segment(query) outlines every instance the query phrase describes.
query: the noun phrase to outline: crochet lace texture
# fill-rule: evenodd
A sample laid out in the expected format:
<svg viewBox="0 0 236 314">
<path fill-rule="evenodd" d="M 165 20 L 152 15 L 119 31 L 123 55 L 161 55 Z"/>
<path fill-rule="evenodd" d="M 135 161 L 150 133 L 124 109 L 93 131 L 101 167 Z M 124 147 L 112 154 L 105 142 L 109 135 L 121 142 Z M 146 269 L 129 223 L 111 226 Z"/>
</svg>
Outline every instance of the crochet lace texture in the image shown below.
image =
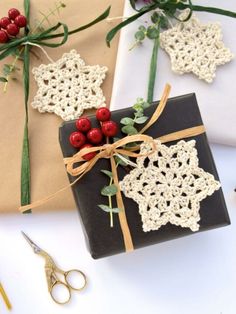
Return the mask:
<svg viewBox="0 0 236 314">
<path fill-rule="evenodd" d="M 174 27 L 161 33 L 160 38 L 160 45 L 169 55 L 171 59 L 172 69 L 175 73 L 181 74 L 193 72 L 200 79 L 204 80 L 210 84 L 214 79 L 217 66 L 222 65 L 230 61 L 233 57 L 233 55 L 229 49 L 225 47 L 222 38 L 222 33 L 220 23 L 214 23 L 202 24 L 194 15 L 188 22 L 180 22 Z M 186 15 L 186 11 L 180 15 L 180 19 L 183 19 Z"/>
<path fill-rule="evenodd" d="M 45 112 L 54 113 L 61 117 L 65 121 L 79 118 L 85 109 L 96 108 L 101 106 L 105 106 L 105 98 L 100 87 L 104 80 L 107 67 L 101 67 L 98 65 L 93 66 L 85 65 L 85 63 L 74 49 L 71 52 L 63 54 L 62 58 L 53 63 L 46 65 L 41 65 L 37 68 L 33 68 L 32 71 L 39 88 L 37 93 L 32 103 L 33 108 L 38 109 L 41 113 Z"/>
<path fill-rule="evenodd" d="M 138 204 L 143 226 L 143 231 L 146 232 L 153 230 L 157 230 L 162 226 L 167 224 L 168 222 L 175 225 L 189 228 L 193 231 L 199 230 L 199 223 L 200 217 L 199 213 L 200 207 L 200 202 L 220 188 L 220 183 L 214 179 L 213 175 L 204 171 L 203 169 L 198 167 L 198 160 L 197 151 L 195 147 L 195 139 L 187 142 L 182 140 L 175 145 L 169 147 L 162 145 L 159 140 L 155 140 L 157 147 L 157 151 L 149 156 L 137 158 L 137 167 L 132 170 L 120 183 L 120 188 L 126 197 L 131 198 Z M 145 143 L 141 145 L 140 153 L 145 154 L 150 151 L 150 144 Z"/>
</svg>

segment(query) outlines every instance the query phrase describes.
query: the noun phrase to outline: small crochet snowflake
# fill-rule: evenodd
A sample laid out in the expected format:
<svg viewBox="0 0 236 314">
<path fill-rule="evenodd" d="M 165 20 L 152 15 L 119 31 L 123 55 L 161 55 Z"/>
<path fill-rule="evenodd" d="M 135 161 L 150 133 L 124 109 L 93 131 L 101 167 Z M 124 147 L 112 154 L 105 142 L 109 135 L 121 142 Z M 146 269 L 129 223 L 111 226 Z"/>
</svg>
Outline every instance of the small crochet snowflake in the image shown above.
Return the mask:
<svg viewBox="0 0 236 314">
<path fill-rule="evenodd" d="M 155 140 L 157 148 L 156 152 L 146 157 L 137 157 L 137 168 L 134 168 L 120 183 L 120 187 L 126 197 L 131 198 L 138 203 L 140 213 L 143 225 L 143 231 L 146 232 L 153 230 L 157 230 L 162 226 L 167 224 L 168 222 L 175 225 L 189 228 L 193 231 L 199 230 L 199 226 L 198 222 L 200 218 L 199 212 L 200 208 L 200 202 L 220 188 L 220 183 L 214 179 L 213 175 L 206 172 L 198 166 L 198 158 L 194 139 L 188 142 L 181 140 L 175 145 L 169 147 L 162 145 L 160 141 Z M 145 143 L 141 145 L 141 153 L 146 155 L 150 150 L 150 144 Z"/>
<path fill-rule="evenodd" d="M 85 65 L 85 63 L 74 49 L 71 52 L 63 54 L 62 58 L 53 63 L 46 65 L 41 65 L 37 68 L 33 68 L 32 71 L 39 88 L 37 93 L 32 103 L 33 108 L 38 109 L 41 113 L 45 112 L 54 113 L 56 114 L 66 121 L 75 119 L 82 115 L 84 109 L 97 108 L 105 105 L 105 98 L 100 87 L 104 80 L 107 72 L 107 67 L 100 67 L 99 65 L 91 66 Z"/>
<path fill-rule="evenodd" d="M 160 38 L 160 45 L 169 55 L 171 60 L 172 70 L 176 73 L 181 74 L 193 72 L 200 79 L 204 80 L 210 84 L 214 79 L 217 66 L 222 65 L 232 60 L 234 56 L 229 49 L 225 47 L 222 38 L 221 26 L 217 23 L 202 24 L 194 15 L 188 22 L 180 22 L 174 27 L 161 33 Z M 183 19 L 186 15 L 186 11 L 180 15 L 180 19 Z"/>
</svg>

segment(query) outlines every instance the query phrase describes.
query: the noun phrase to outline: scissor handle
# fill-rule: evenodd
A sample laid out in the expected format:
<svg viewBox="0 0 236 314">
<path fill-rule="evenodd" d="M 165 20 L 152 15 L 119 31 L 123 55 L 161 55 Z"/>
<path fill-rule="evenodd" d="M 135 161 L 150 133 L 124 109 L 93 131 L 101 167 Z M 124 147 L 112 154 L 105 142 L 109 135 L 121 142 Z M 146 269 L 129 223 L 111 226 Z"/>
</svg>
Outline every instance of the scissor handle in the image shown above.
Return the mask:
<svg viewBox="0 0 236 314">
<path fill-rule="evenodd" d="M 55 281 L 52 285 L 49 292 L 54 302 L 61 305 L 65 304 L 69 302 L 71 298 L 71 295 L 70 286 L 65 283 L 64 283 L 61 281 Z M 63 291 L 63 296 L 57 296 L 56 291 L 56 287 L 57 289 L 60 285 L 63 288 L 64 292 Z"/>
<path fill-rule="evenodd" d="M 85 274 L 81 271 L 76 269 L 74 269 L 64 272 L 65 281 L 69 288 L 71 288 L 73 290 L 80 291 L 84 289 L 87 283 L 87 278 Z M 70 276 L 75 276 L 76 274 L 77 278 L 79 276 L 81 282 L 77 285 L 74 285 L 72 282 L 71 284 Z"/>
</svg>

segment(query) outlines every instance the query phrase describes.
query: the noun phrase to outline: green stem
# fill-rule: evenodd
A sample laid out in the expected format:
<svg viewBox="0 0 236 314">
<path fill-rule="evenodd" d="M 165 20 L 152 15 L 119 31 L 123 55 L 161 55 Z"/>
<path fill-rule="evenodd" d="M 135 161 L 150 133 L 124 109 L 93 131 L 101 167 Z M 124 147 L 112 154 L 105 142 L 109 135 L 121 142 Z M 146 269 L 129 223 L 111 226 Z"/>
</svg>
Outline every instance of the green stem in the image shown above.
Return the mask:
<svg viewBox="0 0 236 314">
<path fill-rule="evenodd" d="M 150 65 L 149 76 L 148 89 L 147 102 L 149 103 L 153 102 L 153 98 L 155 85 L 156 76 L 157 66 L 157 62 L 159 43 L 159 34 L 158 37 L 154 39 L 154 43 L 151 60 Z M 158 26 L 158 30 L 160 34 L 160 29 Z"/>
<path fill-rule="evenodd" d="M 113 223 L 113 219 L 112 204 L 112 197 L 110 196 L 108 196 L 109 203 L 110 213 L 110 227 L 112 228 L 114 224 Z M 109 185 L 111 186 L 113 182 L 113 178 L 111 178 L 110 181 Z"/>
<path fill-rule="evenodd" d="M 31 199 L 30 196 L 30 160 L 29 149 L 28 128 L 28 110 L 29 88 L 29 46 L 26 45 L 24 49 L 24 81 L 25 103 L 25 125 L 24 130 L 23 145 L 22 154 L 21 175 L 21 204 L 22 206 L 27 205 L 29 204 Z M 30 211 L 28 211 L 24 213 L 29 213 L 32 211 L 28 210 Z"/>
</svg>

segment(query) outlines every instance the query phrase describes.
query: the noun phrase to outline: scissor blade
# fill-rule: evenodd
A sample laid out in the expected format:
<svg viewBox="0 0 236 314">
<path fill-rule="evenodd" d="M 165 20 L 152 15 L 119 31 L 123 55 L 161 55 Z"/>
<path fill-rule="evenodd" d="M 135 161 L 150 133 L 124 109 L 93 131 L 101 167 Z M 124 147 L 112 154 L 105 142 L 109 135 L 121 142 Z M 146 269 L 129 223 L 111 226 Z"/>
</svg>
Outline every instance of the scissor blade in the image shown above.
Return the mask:
<svg viewBox="0 0 236 314">
<path fill-rule="evenodd" d="M 26 240 L 32 248 L 34 251 L 34 253 L 38 254 L 38 253 L 42 251 L 42 249 L 35 244 L 29 237 L 30 236 L 27 236 L 22 230 L 21 232 L 22 234 Z"/>
</svg>

